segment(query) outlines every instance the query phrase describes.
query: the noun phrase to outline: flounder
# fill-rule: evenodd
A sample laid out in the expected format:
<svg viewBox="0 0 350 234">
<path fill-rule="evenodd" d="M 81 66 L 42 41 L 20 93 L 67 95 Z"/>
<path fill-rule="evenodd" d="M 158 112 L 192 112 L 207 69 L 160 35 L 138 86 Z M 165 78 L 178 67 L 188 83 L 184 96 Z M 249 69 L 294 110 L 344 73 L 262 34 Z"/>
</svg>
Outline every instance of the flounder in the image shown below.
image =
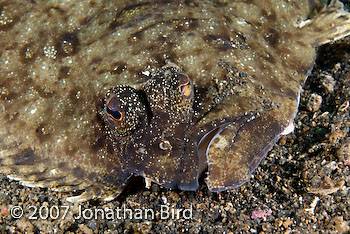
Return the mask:
<svg viewBox="0 0 350 234">
<path fill-rule="evenodd" d="M 316 47 L 350 35 L 350 16 L 339 1 L 332 0 L 327 6 L 316 0 L 284 0 L 249 0 L 119 1 L 44 1 L 2 0 L 0 4 L 0 139 L 0 171 L 28 186 L 48 187 L 60 191 L 83 190 L 81 195 L 68 198 L 73 203 L 97 197 L 107 200 L 116 198 L 132 175 L 139 175 L 164 187 L 195 191 L 199 186 L 198 177 L 207 170 L 206 182 L 210 190 L 216 192 L 235 188 L 245 183 L 263 158 L 281 136 L 293 130 L 293 120 L 296 114 L 303 84 L 314 64 Z"/>
</svg>

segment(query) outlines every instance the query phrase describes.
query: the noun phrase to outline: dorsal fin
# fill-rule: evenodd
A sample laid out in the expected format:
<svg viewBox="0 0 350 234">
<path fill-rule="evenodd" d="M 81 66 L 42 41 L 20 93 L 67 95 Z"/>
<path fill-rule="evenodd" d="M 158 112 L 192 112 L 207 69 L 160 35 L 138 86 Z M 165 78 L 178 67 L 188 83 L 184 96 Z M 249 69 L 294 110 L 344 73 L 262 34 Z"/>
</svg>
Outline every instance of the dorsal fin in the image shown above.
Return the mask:
<svg viewBox="0 0 350 234">
<path fill-rule="evenodd" d="M 350 33 L 350 13 L 344 10 L 343 5 L 340 1 L 336 0 L 331 0 L 330 4 L 309 20 L 303 21 L 299 24 L 299 27 L 302 28 L 305 33 L 304 35 L 310 40 L 311 37 L 314 41 L 313 44 L 315 47 L 337 40 L 349 35 Z"/>
</svg>

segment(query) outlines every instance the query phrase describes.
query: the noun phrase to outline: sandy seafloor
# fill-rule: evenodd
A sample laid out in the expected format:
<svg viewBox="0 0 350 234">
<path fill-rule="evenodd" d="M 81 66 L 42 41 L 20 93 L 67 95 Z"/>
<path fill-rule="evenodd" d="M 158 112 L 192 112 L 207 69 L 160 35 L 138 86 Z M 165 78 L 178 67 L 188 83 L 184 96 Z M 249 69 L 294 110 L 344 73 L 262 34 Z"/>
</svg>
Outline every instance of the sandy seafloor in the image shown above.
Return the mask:
<svg viewBox="0 0 350 234">
<path fill-rule="evenodd" d="M 79 210 L 77 205 L 73 206 L 64 200 L 71 194 L 56 193 L 45 189 L 23 187 L 19 183 L 7 179 L 5 175 L 1 175 L 0 206 L 0 233 L 206 233 L 350 233 L 350 136 L 349 132 L 350 122 L 350 37 L 346 40 L 324 46 L 319 49 L 317 62 L 312 73 L 306 83 L 302 95 L 298 114 L 295 120 L 295 131 L 279 140 L 262 162 L 249 181 L 239 189 L 218 193 L 210 193 L 202 178 L 200 190 L 193 192 L 166 189 L 155 184 L 149 189 L 145 188 L 143 180 L 139 178 L 132 180 L 127 188 L 117 200 L 107 203 L 92 201 L 81 204 L 86 213 L 86 219 L 76 217 Z M 161 205 L 166 205 L 170 208 L 192 209 L 192 213 L 180 213 L 180 217 L 161 217 Z M 146 219 L 124 217 L 124 209 L 143 212 L 150 208 L 154 213 L 154 218 L 149 214 Z M 88 220 L 90 213 L 102 208 L 114 209 L 115 213 L 114 219 L 101 214 Z M 65 217 L 54 218 L 57 213 L 53 212 L 51 218 L 46 218 L 46 207 L 54 211 L 58 207 L 62 216 L 66 205 L 70 206 Z M 22 218 L 15 219 L 10 216 L 11 208 L 19 205 L 24 211 Z M 315 100 L 323 99 L 321 105 L 316 101 L 312 101 L 311 96 Z M 37 209 L 32 218 L 38 219 L 29 219 L 35 208 Z M 116 213 L 117 208 L 121 210 L 118 218 Z M 42 213 L 42 220 L 39 214 L 40 206 Z"/>
</svg>

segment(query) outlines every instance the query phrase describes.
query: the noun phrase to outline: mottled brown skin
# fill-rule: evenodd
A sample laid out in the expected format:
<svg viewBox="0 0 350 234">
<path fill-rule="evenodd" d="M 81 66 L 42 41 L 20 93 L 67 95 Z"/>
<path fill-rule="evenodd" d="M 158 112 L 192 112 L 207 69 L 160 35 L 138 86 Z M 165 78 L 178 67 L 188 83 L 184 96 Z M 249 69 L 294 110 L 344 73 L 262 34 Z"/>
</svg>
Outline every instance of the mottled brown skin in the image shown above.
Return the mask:
<svg viewBox="0 0 350 234">
<path fill-rule="evenodd" d="M 349 17 L 336 0 L 327 8 L 320 8 L 317 1 L 304 0 L 292 1 L 282 0 L 186 1 L 63 1 L 3 1 L 0 4 L 0 118 L 0 171 L 29 185 L 51 187 L 64 190 L 85 189 L 86 193 L 73 201 L 79 201 L 97 196 L 106 197 L 118 194 L 132 174 L 138 174 L 167 187 L 177 186 L 191 191 L 198 187 L 198 176 L 208 165 L 208 186 L 214 192 L 236 187 L 245 182 L 263 157 L 286 128 L 292 123 L 298 107 L 299 92 L 313 64 L 315 56 L 315 47 L 349 34 Z M 128 130 L 126 134 L 116 133 L 116 129 L 107 123 L 104 109 L 110 92 L 123 85 L 135 88 L 140 94 L 140 101 L 146 104 L 146 119 Z M 191 79 L 194 89 L 192 104 L 174 102 L 172 90 L 180 91 L 179 87 L 166 82 L 181 73 Z M 165 139 L 169 142 L 163 144 L 161 149 L 158 144 Z M 163 72 L 167 69 L 174 69 L 168 75 Z M 312 21 L 304 23 L 310 15 Z M 203 139 L 207 134 L 210 138 Z"/>
</svg>

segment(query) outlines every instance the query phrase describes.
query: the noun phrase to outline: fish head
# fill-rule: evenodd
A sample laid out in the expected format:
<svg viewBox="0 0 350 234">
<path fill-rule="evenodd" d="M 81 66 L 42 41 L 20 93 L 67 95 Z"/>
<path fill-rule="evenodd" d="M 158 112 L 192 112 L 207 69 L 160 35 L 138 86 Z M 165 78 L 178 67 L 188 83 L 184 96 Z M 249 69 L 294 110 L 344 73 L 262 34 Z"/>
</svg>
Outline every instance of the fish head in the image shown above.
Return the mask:
<svg viewBox="0 0 350 234">
<path fill-rule="evenodd" d="M 131 173 L 142 176 L 150 180 L 166 187 L 191 187 L 194 189 L 198 187 L 197 174 L 197 161 L 193 153 L 191 157 L 184 159 L 187 152 L 184 152 L 185 144 L 190 140 L 186 138 L 186 128 L 192 125 L 194 113 L 193 109 L 194 97 L 194 88 L 191 79 L 175 65 L 171 64 L 167 64 L 149 77 L 151 78 L 138 88 L 134 88 L 129 86 L 119 86 L 112 89 L 107 92 L 104 103 L 104 109 L 99 112 L 103 115 L 106 131 L 110 139 L 115 142 L 116 151 L 121 159 L 125 167 Z M 192 170 L 183 174 L 183 163 L 191 165 Z"/>
</svg>

